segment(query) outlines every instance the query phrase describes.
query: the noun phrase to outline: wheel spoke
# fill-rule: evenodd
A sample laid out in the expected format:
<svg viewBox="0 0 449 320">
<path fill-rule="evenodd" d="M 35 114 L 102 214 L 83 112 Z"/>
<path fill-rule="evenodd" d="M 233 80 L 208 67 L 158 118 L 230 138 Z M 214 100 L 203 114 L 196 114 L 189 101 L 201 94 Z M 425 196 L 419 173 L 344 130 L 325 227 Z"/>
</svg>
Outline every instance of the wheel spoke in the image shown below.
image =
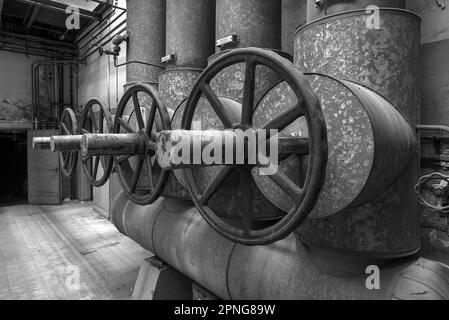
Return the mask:
<svg viewBox="0 0 449 320">
<path fill-rule="evenodd" d="M 267 176 L 273 181 L 283 190 L 288 194 L 294 199 L 297 200 L 301 200 L 303 194 L 303 190 L 299 187 L 284 173 L 278 170 L 277 174 Z"/>
<path fill-rule="evenodd" d="M 98 126 L 97 124 L 95 115 L 93 110 L 92 108 L 88 111 L 90 111 L 91 117 L 92 130 L 94 133 L 98 133 Z"/>
<path fill-rule="evenodd" d="M 146 158 L 139 158 L 137 165 L 137 167 L 133 175 L 131 183 L 131 193 L 135 193 L 141 173 L 145 159 Z"/>
<path fill-rule="evenodd" d="M 153 125 L 155 121 L 156 116 L 157 106 L 155 101 L 154 100 L 152 106 L 150 110 L 150 114 L 148 118 L 147 127 L 146 129 L 147 133 L 151 133 L 152 131 Z"/>
<path fill-rule="evenodd" d="M 97 156 L 95 159 L 94 170 L 93 169 L 93 174 L 92 178 L 95 179 L 96 179 L 98 171 L 100 159 L 101 158 Z"/>
<path fill-rule="evenodd" d="M 135 132 L 123 118 L 118 118 L 120 125 L 129 133 L 135 133 Z"/>
<path fill-rule="evenodd" d="M 131 159 L 131 155 L 122 155 L 124 156 L 120 156 L 117 160 L 117 161 L 119 164 L 129 159 L 130 157 Z"/>
<path fill-rule="evenodd" d="M 279 154 L 300 154 L 304 155 L 309 154 L 310 150 L 309 151 L 310 145 L 310 140 L 309 138 L 287 137 L 279 137 Z M 267 142 L 269 141 L 268 139 Z"/>
<path fill-rule="evenodd" d="M 263 127 L 263 129 L 268 130 L 278 130 L 279 132 L 285 129 L 286 128 L 296 120 L 300 117 L 304 115 L 304 111 L 302 106 L 303 105 L 299 104 L 294 107 L 294 108 L 287 111 L 275 119 L 271 121 Z"/>
<path fill-rule="evenodd" d="M 241 123 L 248 125 L 252 125 L 252 120 L 254 108 L 254 101 L 255 83 L 255 79 L 256 63 L 251 60 L 247 60 L 246 65 L 243 96 L 242 114 Z"/>
<path fill-rule="evenodd" d="M 147 156 L 145 160 L 145 161 L 147 168 L 149 181 L 151 190 L 155 189 L 154 188 L 154 184 L 153 173 L 152 168 L 151 161 Z"/>
<path fill-rule="evenodd" d="M 212 181 L 209 184 L 205 189 L 201 196 L 200 197 L 199 201 L 202 205 L 206 205 L 213 195 L 217 192 L 218 188 L 222 185 L 233 169 L 233 168 L 229 166 L 225 166 L 227 167 L 222 168 Z"/>
<path fill-rule="evenodd" d="M 140 130 L 143 130 L 145 126 L 144 121 L 142 115 L 140 104 L 138 99 L 137 92 L 133 92 L 132 98 L 133 97 L 134 108 L 137 120 L 139 127 Z"/>
<path fill-rule="evenodd" d="M 83 134 L 87 134 L 92 133 L 84 128 L 83 128 L 81 129 Z"/>
<path fill-rule="evenodd" d="M 100 109 L 99 126 L 99 133 L 103 133 L 104 131 L 104 113 L 103 109 Z"/>
<path fill-rule="evenodd" d="M 225 107 L 223 105 L 217 96 L 213 91 L 209 84 L 203 84 L 202 89 L 202 91 L 211 105 L 215 112 L 222 122 L 225 128 L 231 128 L 233 124 L 226 113 Z"/>
<path fill-rule="evenodd" d="M 61 123 L 61 126 L 63 131 L 65 135 L 69 135 L 71 134 L 67 127 L 65 123 Z"/>
<path fill-rule="evenodd" d="M 240 182 L 242 194 L 242 199 L 241 197 L 242 205 L 242 222 L 243 232 L 245 236 L 248 236 L 252 228 L 253 208 L 253 204 L 252 200 L 253 196 L 253 189 L 252 185 L 253 183 L 252 178 L 251 171 L 243 169 L 240 175 Z"/>
</svg>

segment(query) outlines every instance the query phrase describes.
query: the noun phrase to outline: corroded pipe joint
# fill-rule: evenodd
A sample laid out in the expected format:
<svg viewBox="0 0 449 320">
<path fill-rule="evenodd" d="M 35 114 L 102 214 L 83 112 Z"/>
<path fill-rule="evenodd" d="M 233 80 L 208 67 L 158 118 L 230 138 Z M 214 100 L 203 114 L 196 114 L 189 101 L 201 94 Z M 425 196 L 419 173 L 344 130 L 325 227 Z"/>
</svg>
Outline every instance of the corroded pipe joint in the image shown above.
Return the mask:
<svg viewBox="0 0 449 320">
<path fill-rule="evenodd" d="M 109 156 L 132 155 L 141 155 L 146 153 L 149 148 L 145 134 L 141 133 L 134 133 L 132 134 L 92 134 L 84 135 L 81 140 L 81 151 L 83 158 L 86 158 L 94 156 Z"/>
<path fill-rule="evenodd" d="M 32 143 L 33 150 L 49 150 L 50 148 L 50 144 L 51 138 L 49 137 L 34 137 Z"/>
<path fill-rule="evenodd" d="M 80 143 L 82 136 L 80 135 L 68 135 L 66 136 L 54 136 L 50 138 L 50 148 L 52 152 L 58 152 L 79 151 L 80 149 Z"/>
</svg>

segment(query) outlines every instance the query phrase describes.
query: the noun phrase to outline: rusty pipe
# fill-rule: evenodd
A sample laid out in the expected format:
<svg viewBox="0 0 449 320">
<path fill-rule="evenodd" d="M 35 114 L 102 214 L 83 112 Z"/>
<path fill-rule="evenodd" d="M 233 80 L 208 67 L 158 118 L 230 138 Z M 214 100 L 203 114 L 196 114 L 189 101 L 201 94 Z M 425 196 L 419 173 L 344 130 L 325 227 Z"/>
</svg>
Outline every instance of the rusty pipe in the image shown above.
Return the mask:
<svg viewBox="0 0 449 320">
<path fill-rule="evenodd" d="M 80 141 L 80 147 L 82 156 L 85 158 L 92 156 L 115 156 L 138 155 L 145 154 L 149 148 L 147 148 L 148 140 L 143 133 L 135 133 L 133 134 L 87 134 L 83 136 Z"/>
<path fill-rule="evenodd" d="M 222 237 L 209 226 L 190 203 L 161 198 L 152 205 L 143 207 L 132 203 L 122 191 L 116 198 L 112 207 L 112 220 L 117 229 L 208 290 L 223 299 L 269 299 L 431 299 L 449 299 L 449 267 L 434 261 L 415 257 L 391 261 L 374 261 L 363 257 L 349 256 L 309 249 L 293 234 L 283 240 L 268 246 L 251 247 L 238 245 Z M 367 284 L 366 266 L 374 263 L 380 266 L 380 290 L 369 290 Z M 415 292 L 423 292 L 420 296 Z"/>
<path fill-rule="evenodd" d="M 80 135 L 67 135 L 65 136 L 54 136 L 50 138 L 50 150 L 53 152 L 58 152 L 79 151 L 80 149 L 80 143 L 82 136 Z"/>
</svg>

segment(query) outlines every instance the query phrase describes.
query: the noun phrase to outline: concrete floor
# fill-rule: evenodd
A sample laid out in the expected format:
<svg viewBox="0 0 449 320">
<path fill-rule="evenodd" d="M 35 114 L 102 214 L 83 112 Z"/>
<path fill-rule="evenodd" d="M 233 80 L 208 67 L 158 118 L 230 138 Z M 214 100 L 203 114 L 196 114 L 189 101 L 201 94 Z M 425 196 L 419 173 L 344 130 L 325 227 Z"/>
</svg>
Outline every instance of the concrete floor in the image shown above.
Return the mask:
<svg viewBox="0 0 449 320">
<path fill-rule="evenodd" d="M 134 242 L 120 234 L 110 222 L 93 212 L 91 203 L 71 203 L 60 206 L 38 206 L 22 205 L 0 208 L 0 299 L 128 299 L 137 277 L 140 265 L 143 259 L 152 255 Z"/>
</svg>

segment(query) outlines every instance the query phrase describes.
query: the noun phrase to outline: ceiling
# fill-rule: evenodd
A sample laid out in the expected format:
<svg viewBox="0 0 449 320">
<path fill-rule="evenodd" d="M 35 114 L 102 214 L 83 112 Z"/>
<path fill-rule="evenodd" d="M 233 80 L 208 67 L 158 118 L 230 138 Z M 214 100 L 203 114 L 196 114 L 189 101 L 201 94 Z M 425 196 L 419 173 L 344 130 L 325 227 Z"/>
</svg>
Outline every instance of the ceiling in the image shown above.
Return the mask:
<svg viewBox="0 0 449 320">
<path fill-rule="evenodd" d="M 0 31 L 11 32 L 17 34 L 44 38 L 48 40 L 63 42 L 73 44 L 77 35 L 79 35 L 89 24 L 100 20 L 103 13 L 109 8 L 110 0 L 0 0 L 1 9 L 0 22 Z M 67 30 L 66 25 L 66 21 L 69 16 L 66 10 L 69 5 L 79 8 L 80 16 L 80 29 L 76 30 Z"/>
</svg>

